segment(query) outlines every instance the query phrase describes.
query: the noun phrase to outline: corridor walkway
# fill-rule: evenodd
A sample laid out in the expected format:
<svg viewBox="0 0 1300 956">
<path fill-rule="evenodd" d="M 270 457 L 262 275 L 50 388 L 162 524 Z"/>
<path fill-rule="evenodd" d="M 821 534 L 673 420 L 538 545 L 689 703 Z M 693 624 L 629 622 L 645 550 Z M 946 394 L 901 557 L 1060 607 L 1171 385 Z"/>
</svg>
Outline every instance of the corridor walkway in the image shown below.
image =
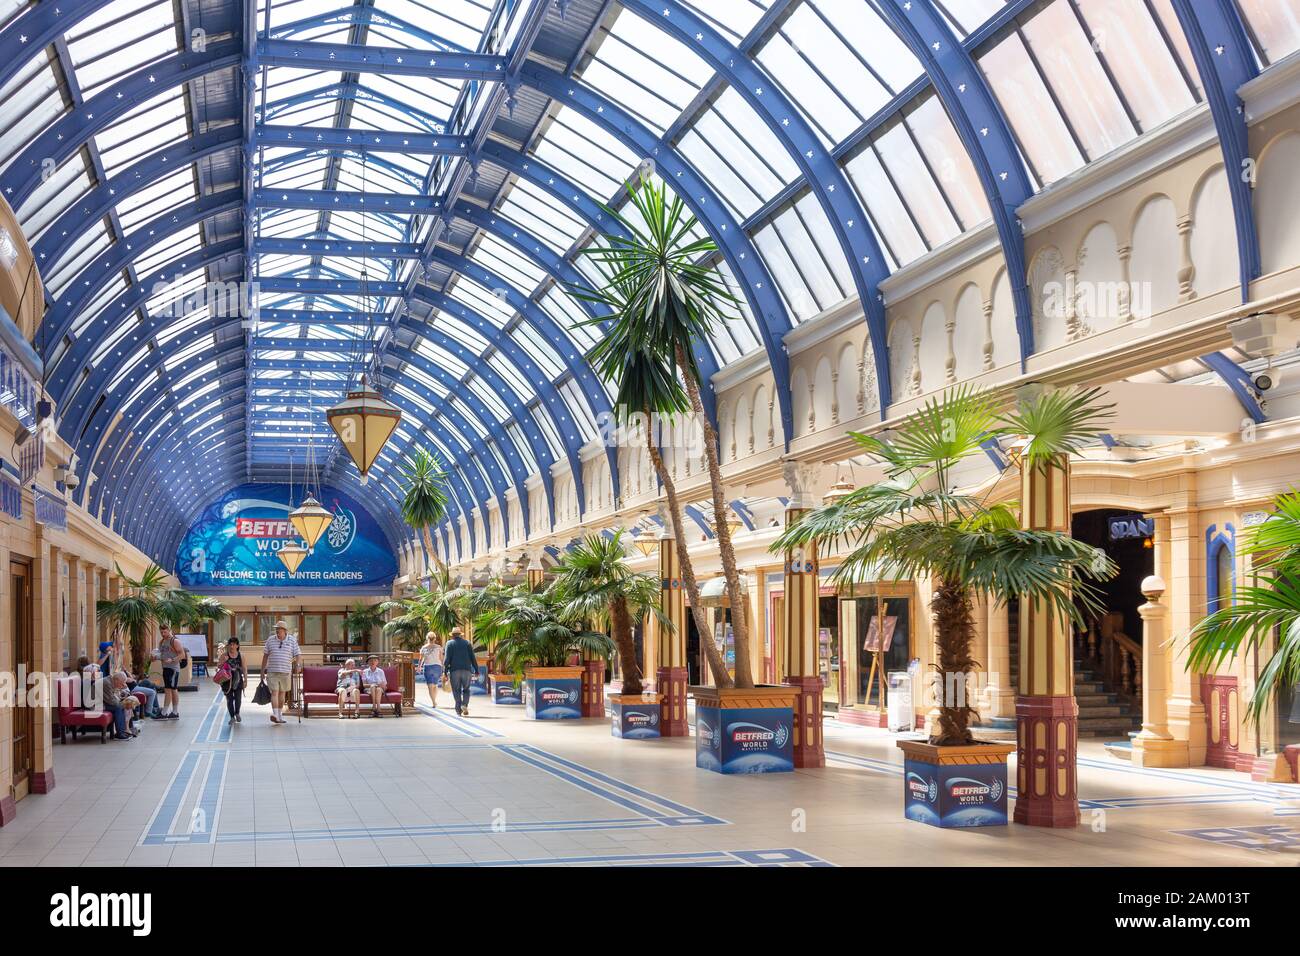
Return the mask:
<svg viewBox="0 0 1300 956">
<path fill-rule="evenodd" d="M 296 866 L 473 864 L 896 865 L 1295 865 L 1300 856 L 1300 788 L 1252 783 L 1242 774 L 1210 770 L 1139 770 L 1083 745 L 1079 770 L 1083 825 L 1072 831 L 1017 827 L 945 832 L 903 820 L 901 813 L 901 756 L 888 733 L 828 723 L 825 770 L 727 778 L 693 769 L 692 740 L 615 741 L 602 721 L 539 723 L 523 720 L 522 709 L 477 702 L 470 720 L 426 708 L 400 719 L 338 721 L 330 712 L 275 728 L 265 709 L 246 704 L 243 724 L 230 728 L 217 698 L 186 694 L 182 721 L 147 723 L 140 738 L 127 744 L 55 744 L 57 786 L 51 794 L 29 798 L 14 823 L 0 831 L 0 865 Z"/>
</svg>

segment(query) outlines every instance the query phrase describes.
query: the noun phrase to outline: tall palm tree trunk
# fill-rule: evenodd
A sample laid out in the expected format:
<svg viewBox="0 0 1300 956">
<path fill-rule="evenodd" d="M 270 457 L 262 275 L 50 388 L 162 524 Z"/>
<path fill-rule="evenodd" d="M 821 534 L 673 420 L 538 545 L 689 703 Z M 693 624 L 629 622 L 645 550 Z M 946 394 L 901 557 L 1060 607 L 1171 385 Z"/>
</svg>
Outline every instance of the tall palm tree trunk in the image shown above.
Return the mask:
<svg viewBox="0 0 1300 956">
<path fill-rule="evenodd" d="M 939 713 L 937 733 L 931 732 L 930 743 L 937 745 L 957 745 L 971 743 L 973 739 L 969 726 L 974 710 L 970 705 L 971 691 L 966 682 L 977 665 L 971 656 L 974 626 L 970 591 L 955 581 L 945 578 L 939 582 L 931 602 L 931 609 L 938 660 L 937 667 L 941 681 L 942 704 Z"/>
<path fill-rule="evenodd" d="M 642 676 L 632 635 L 632 622 L 626 600 L 620 597 L 611 604 L 612 637 L 618 649 L 622 679 L 622 694 L 639 695 L 643 692 Z"/>
<path fill-rule="evenodd" d="M 717 433 L 703 408 L 699 384 L 682 348 L 678 345 L 676 358 L 684 380 L 692 408 L 702 425 L 705 454 L 710 482 L 715 519 L 714 523 L 729 600 L 735 649 L 735 687 L 750 688 L 754 686 L 750 654 L 747 606 L 742 596 L 734 548 L 725 517 L 727 504 L 725 500 L 718 451 Z"/>
<path fill-rule="evenodd" d="M 674 483 L 666 467 L 655 439 L 652 416 L 648 408 L 645 413 L 647 435 L 647 444 L 653 464 L 667 496 L 682 577 L 691 603 L 691 611 L 714 678 L 715 687 L 730 688 L 734 686 L 721 654 L 708 630 L 707 619 L 701 602 L 698 585 L 688 551 L 685 537 L 683 513 Z"/>
</svg>

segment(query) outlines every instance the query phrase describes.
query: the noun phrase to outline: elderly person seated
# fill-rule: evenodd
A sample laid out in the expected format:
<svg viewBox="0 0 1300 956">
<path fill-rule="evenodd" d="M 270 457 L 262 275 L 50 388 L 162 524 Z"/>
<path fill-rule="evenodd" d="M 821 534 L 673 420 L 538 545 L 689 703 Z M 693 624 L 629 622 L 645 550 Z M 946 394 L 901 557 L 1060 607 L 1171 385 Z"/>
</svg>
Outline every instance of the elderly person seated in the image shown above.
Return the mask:
<svg viewBox="0 0 1300 956">
<path fill-rule="evenodd" d="M 130 722 L 138 701 L 126 688 L 125 675 L 119 672 L 109 679 L 104 678 L 98 666 L 91 664 L 82 671 L 82 706 L 89 711 L 106 711 L 111 714 L 114 724 L 113 740 L 129 740 L 138 735 L 138 730 L 130 731 Z"/>
<path fill-rule="evenodd" d="M 358 714 L 361 671 L 357 668 L 355 658 L 349 658 L 343 666 L 339 668 L 336 687 L 338 692 L 338 719 L 345 719 L 345 705 L 348 709 L 348 716 L 355 718 Z"/>
<path fill-rule="evenodd" d="M 368 666 L 361 674 L 363 689 L 369 694 L 372 705 L 371 717 L 380 717 L 380 708 L 386 688 L 386 675 L 383 668 L 379 666 L 379 658 L 373 655 L 368 658 Z"/>
</svg>

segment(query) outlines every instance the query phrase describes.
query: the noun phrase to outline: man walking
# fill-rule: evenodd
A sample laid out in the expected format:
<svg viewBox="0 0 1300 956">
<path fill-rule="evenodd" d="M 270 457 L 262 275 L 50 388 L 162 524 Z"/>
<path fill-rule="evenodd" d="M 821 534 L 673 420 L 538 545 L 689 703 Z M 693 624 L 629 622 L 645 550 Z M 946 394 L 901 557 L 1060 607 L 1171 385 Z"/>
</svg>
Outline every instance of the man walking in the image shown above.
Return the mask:
<svg viewBox="0 0 1300 956">
<path fill-rule="evenodd" d="M 464 637 L 460 629 L 454 628 L 445 649 L 444 661 L 451 685 L 456 712 L 459 716 L 467 716 L 471 682 L 478 673 L 478 662 L 472 646 Z"/>
<path fill-rule="evenodd" d="M 282 619 L 274 625 L 275 636 L 265 641 L 262 671 L 272 694 L 272 705 L 271 722 L 277 724 L 286 723 L 282 715 L 285 698 L 291 691 L 293 673 L 297 671 L 300 665 L 301 652 L 296 637 L 289 635 L 287 625 Z"/>
</svg>

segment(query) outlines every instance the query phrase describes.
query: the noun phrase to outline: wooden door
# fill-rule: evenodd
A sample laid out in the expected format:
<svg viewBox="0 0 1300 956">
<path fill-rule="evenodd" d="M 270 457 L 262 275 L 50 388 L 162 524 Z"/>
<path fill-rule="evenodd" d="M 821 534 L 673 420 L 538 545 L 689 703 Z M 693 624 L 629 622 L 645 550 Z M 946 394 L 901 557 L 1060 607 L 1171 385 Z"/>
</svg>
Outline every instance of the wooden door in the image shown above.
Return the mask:
<svg viewBox="0 0 1300 956">
<path fill-rule="evenodd" d="M 31 675 L 33 669 L 34 645 L 30 565 L 14 559 L 10 564 L 11 588 L 13 614 L 11 638 L 14 654 L 15 673 Z M 15 699 L 12 744 L 13 783 L 15 790 L 24 789 L 33 766 L 34 750 L 35 713 L 26 704 L 25 694 L 19 692 Z"/>
</svg>

